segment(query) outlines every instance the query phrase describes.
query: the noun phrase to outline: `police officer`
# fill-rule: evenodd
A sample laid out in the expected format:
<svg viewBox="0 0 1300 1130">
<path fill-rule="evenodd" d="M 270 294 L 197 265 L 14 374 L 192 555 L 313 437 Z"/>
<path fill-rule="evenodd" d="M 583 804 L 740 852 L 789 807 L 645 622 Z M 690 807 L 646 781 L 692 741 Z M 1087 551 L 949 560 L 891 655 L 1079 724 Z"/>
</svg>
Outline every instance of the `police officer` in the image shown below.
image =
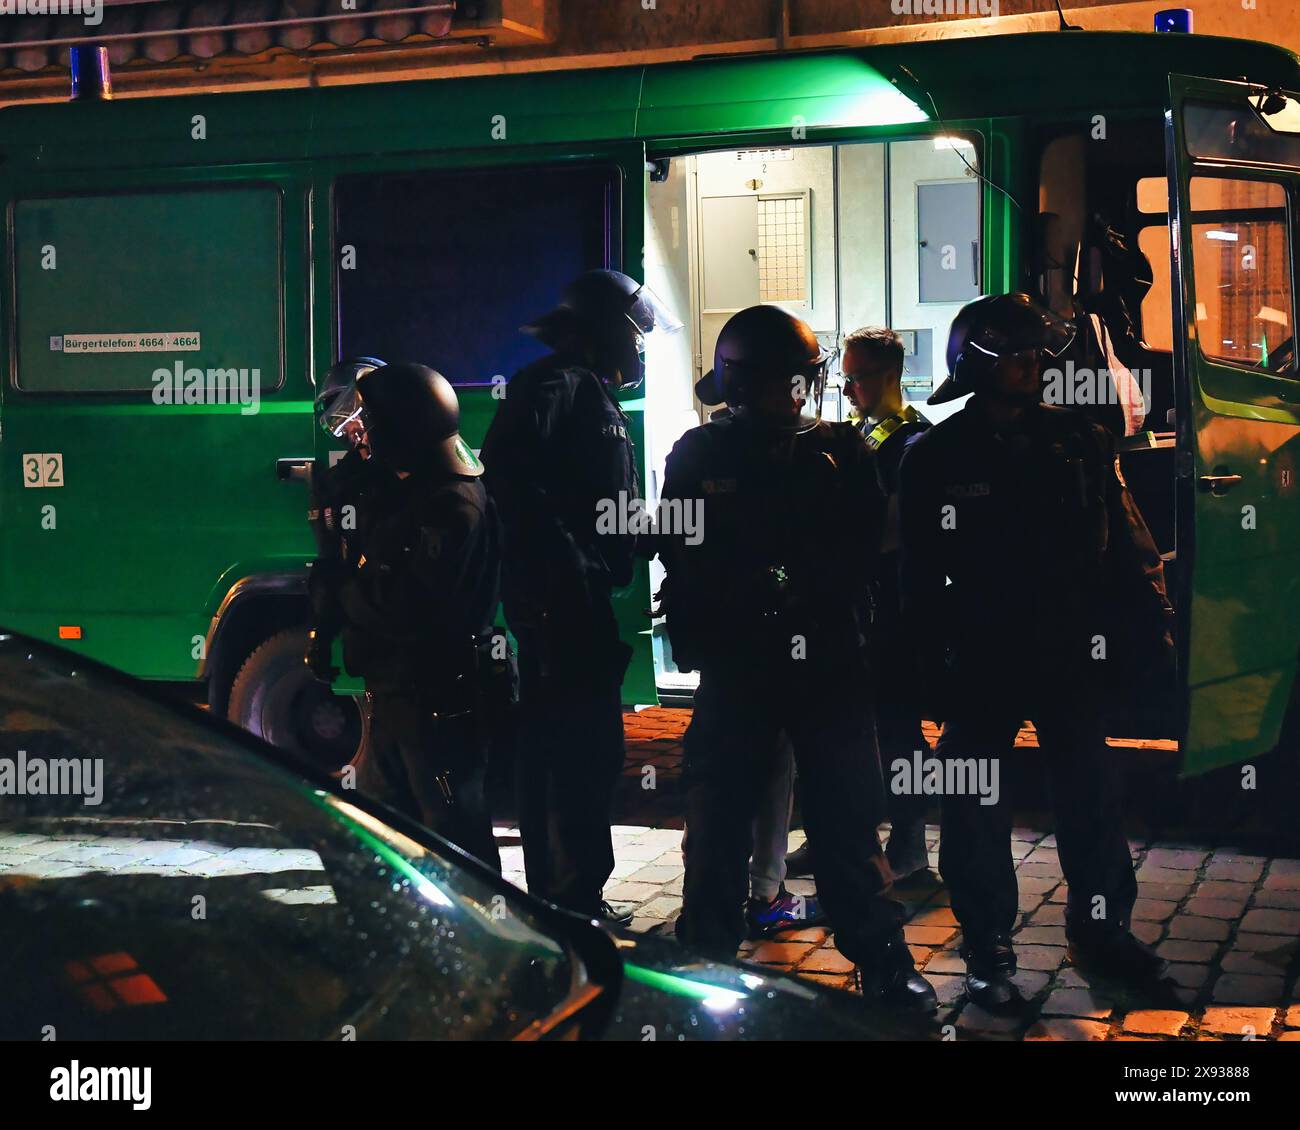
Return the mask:
<svg viewBox="0 0 1300 1130">
<path fill-rule="evenodd" d="M 1158 553 L 1121 476 L 1109 434 L 1077 412 L 1041 403 L 1045 371 L 1068 346 L 1074 329 L 1023 294 L 980 298 L 959 312 L 948 345 L 949 378 L 929 399 L 939 404 L 973 392 L 965 407 L 916 441 L 901 467 L 902 584 L 905 610 L 918 639 L 921 685 L 935 696 L 944 724 L 936 754 L 947 767 L 964 773 L 945 773 L 940 867 L 962 930 L 968 996 L 992 1011 L 1015 1011 L 1023 1004 L 1010 980 L 1017 966 L 1010 935 L 1017 917 L 1017 885 L 1010 845 L 1013 814 L 994 774 L 1026 717 L 1033 720 L 1053 788 L 1059 855 L 1068 887 L 1066 934 L 1075 964 L 1126 978 L 1159 977 L 1163 961 L 1128 931 L 1136 886 L 1121 819 L 1117 761 L 1107 752 L 1101 707 L 1109 683 L 1165 662 L 1170 652 L 1169 609 Z M 969 787 L 982 764 L 993 789 Z"/>
<path fill-rule="evenodd" d="M 491 627 L 499 597 L 499 526 L 481 477 L 483 466 L 459 435 L 459 408 L 454 388 L 439 373 L 419 364 L 392 364 L 363 373 L 356 382 L 367 418 L 372 460 L 382 467 L 384 476 L 357 516 L 356 567 L 342 586 L 344 661 L 350 674 L 363 676 L 372 699 L 370 782 L 357 781 L 360 788 L 408 805 L 412 816 L 490 866 L 501 869 L 484 790 L 490 719 L 481 705 L 491 678 L 488 661 L 496 641 Z"/>
<path fill-rule="evenodd" d="M 859 426 L 869 447 L 874 451 L 881 488 L 888 501 L 873 603 L 872 650 L 876 724 L 882 764 L 887 772 L 897 758 L 910 758 L 915 752 L 928 750 L 921 727 L 920 708 L 903 657 L 910 652 L 902 619 L 898 574 L 898 488 L 900 463 L 908 450 L 932 424 L 903 398 L 901 384 L 905 355 L 900 337 L 887 328 L 866 328 L 847 335 L 843 345 L 843 372 L 846 389 L 861 418 Z M 886 855 L 897 880 L 928 869 L 925 829 L 926 799 L 918 793 L 887 793 L 891 829 Z"/>
<path fill-rule="evenodd" d="M 693 947 L 733 956 L 745 930 L 746 866 L 752 843 L 751 822 L 780 750 L 778 735 L 784 729 L 793 747 L 821 898 L 842 952 L 857 964 L 866 996 L 923 1013 L 936 1007 L 933 990 L 916 972 L 902 934 L 902 908 L 889 898 L 891 875 L 875 834 L 883 799 L 868 704 L 862 694 L 839 694 L 844 679 L 859 687 L 867 681 L 863 634 L 869 577 L 878 548 L 883 510 L 872 454 L 852 427 L 818 421 L 827 356 L 806 324 L 775 306 L 758 306 L 739 312 L 725 325 L 716 344 L 714 374 L 733 413 L 686 432 L 668 457 L 663 495 L 666 503 L 703 501 L 702 537 L 691 540 L 660 529 L 666 578 L 662 593 L 668 634 L 680 665 L 701 671 L 693 716 L 685 738 L 688 842 L 683 906 L 677 936 Z M 826 584 L 831 569 L 848 561 L 860 582 L 847 603 Z M 849 505 L 860 507 L 861 522 L 843 521 Z"/>
<path fill-rule="evenodd" d="M 612 393 L 641 383 L 646 334 L 680 328 L 649 289 L 617 271 L 597 270 L 580 275 L 565 291 L 560 305 L 525 328 L 554 351 L 513 375 L 482 447 L 489 485 L 506 529 L 503 587 L 506 617 L 520 648 L 519 817 L 529 891 L 579 913 L 628 922 L 603 902 L 602 890 L 615 865 L 610 830 L 614 794 L 625 758 L 620 687 L 632 650 L 620 639 L 611 593 L 632 581 L 635 533 L 597 532 L 598 507 L 612 503 L 624 507 L 640 496 L 628 420 Z"/>
<path fill-rule="evenodd" d="M 793 895 L 785 885 L 786 874 L 811 874 L 811 866 L 790 872 L 788 860 L 807 857 L 806 844 L 787 856 L 789 830 L 793 810 L 795 769 L 794 755 L 788 736 L 783 732 L 778 737 L 779 749 L 771 764 L 772 778 L 760 792 L 753 824 L 753 845 L 749 868 L 750 892 L 746 915 L 749 937 L 756 939 L 776 936 L 785 930 L 801 929 L 822 924 L 825 918 L 816 895 Z M 695 383 L 695 396 L 706 406 L 720 405 L 709 414 L 710 421 L 724 420 L 733 414 L 732 408 L 723 402 L 723 393 L 717 386 L 714 370 L 710 370 Z M 687 827 L 683 841 L 683 852 L 689 852 L 690 831 Z"/>
<path fill-rule="evenodd" d="M 332 660 L 332 647 L 344 623 L 338 594 L 356 560 L 349 556 L 349 533 L 355 529 L 355 519 L 368 489 L 385 474 L 369 461 L 364 414 L 356 384 L 357 377 L 384 364 L 368 356 L 341 361 L 327 370 L 314 404 L 317 423 L 331 439 L 346 441 L 348 449 L 333 466 L 316 460 L 311 468 L 309 520 L 317 543 L 317 554 L 308 576 L 310 619 L 306 664 L 317 679 L 331 684 L 339 673 Z"/>
</svg>

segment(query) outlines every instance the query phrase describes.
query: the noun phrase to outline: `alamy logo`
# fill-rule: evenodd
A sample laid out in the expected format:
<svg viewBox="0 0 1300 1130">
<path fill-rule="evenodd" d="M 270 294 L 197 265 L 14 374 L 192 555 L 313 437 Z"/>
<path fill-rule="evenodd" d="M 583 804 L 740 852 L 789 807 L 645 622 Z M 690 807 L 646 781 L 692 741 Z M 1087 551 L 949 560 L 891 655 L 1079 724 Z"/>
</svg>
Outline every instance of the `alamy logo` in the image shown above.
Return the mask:
<svg viewBox="0 0 1300 1130">
<path fill-rule="evenodd" d="M 930 796 L 978 796 L 982 806 L 997 805 L 1000 793 L 1000 761 L 996 758 L 953 758 L 925 757 L 919 749 L 909 758 L 897 758 L 890 763 L 891 774 L 890 790 L 895 795 Z"/>
<path fill-rule="evenodd" d="M 84 17 L 83 22 L 89 26 L 98 26 L 103 20 L 102 4 L 103 0 L 0 0 L 0 15 L 41 16 L 60 16 L 79 15 Z"/>
<path fill-rule="evenodd" d="M 931 16 L 993 17 L 999 15 L 999 0 L 891 0 L 891 12 L 896 15 Z"/>
<path fill-rule="evenodd" d="M 98 806 L 103 800 L 103 759 L 91 758 L 29 758 L 25 750 L 18 750 L 16 758 L 0 758 L 0 796 L 82 796 L 84 805 Z"/>
<path fill-rule="evenodd" d="M 157 368 L 152 375 L 153 384 L 152 399 L 158 405 L 188 405 L 239 404 L 241 416 L 258 414 L 260 404 L 260 369 L 235 368 L 213 369 L 186 368 L 179 359 L 172 368 Z"/>
<path fill-rule="evenodd" d="M 151 1067 L 103 1067 L 83 1066 L 75 1059 L 66 1067 L 56 1067 L 51 1070 L 50 1100 L 55 1101 L 97 1101 L 130 1102 L 134 1110 L 146 1110 L 151 1108 Z"/>
<path fill-rule="evenodd" d="M 694 546 L 701 543 L 703 536 L 703 499 L 663 499 L 652 512 L 643 499 L 629 496 L 628 492 L 622 490 L 616 498 L 599 499 L 597 505 L 596 532 L 601 535 L 645 536 L 660 535 L 684 537 L 685 544 Z"/>
<path fill-rule="evenodd" d="M 1144 406 L 1152 403 L 1152 370 L 1141 369 L 1113 371 L 1105 367 L 1095 369 L 1075 366 L 1072 360 L 1067 360 L 1063 368 L 1048 368 L 1043 371 L 1043 401 L 1049 405 L 1066 406 L 1091 406 L 1120 405 L 1139 400 Z"/>
</svg>

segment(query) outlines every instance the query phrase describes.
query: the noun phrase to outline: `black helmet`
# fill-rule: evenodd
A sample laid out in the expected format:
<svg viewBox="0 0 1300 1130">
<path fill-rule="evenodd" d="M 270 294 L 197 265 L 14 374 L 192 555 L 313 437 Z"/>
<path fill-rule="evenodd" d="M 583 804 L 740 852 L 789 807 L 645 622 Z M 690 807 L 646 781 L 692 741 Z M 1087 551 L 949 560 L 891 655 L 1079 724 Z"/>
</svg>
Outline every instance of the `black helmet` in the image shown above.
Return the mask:
<svg viewBox="0 0 1300 1130">
<path fill-rule="evenodd" d="M 776 305 L 758 305 L 743 310 L 732 316 L 722 328 L 715 345 L 714 366 L 696 385 L 697 395 L 705 391 L 739 410 L 751 408 L 760 385 L 773 380 L 791 381 L 796 377 L 805 378 L 805 408 L 798 420 L 798 430 L 807 430 L 819 421 L 826 368 L 834 353 L 823 349 L 808 324 Z"/>
<path fill-rule="evenodd" d="M 941 404 L 979 390 L 1001 357 L 1035 349 L 1052 358 L 1059 357 L 1074 339 L 1075 327 L 1022 293 L 982 297 L 964 306 L 953 320 L 947 348 L 948 377 L 926 401 L 930 404 Z"/>
<path fill-rule="evenodd" d="M 315 400 L 314 408 L 317 421 L 324 431 L 333 438 L 345 438 L 356 447 L 357 431 L 346 426 L 351 422 L 359 419 L 365 425 L 364 410 L 355 384 L 361 375 L 384 365 L 383 361 L 370 357 L 357 357 L 338 362 L 329 369 L 321 380 Z"/>
<path fill-rule="evenodd" d="M 634 387 L 643 381 L 646 339 L 652 334 L 669 334 L 681 329 L 681 323 L 649 287 L 618 271 L 598 269 L 585 272 L 566 287 L 560 305 L 521 328 L 552 348 L 562 350 L 581 344 L 592 348 L 601 377 L 621 387 Z"/>
<path fill-rule="evenodd" d="M 467 477 L 482 475 L 483 466 L 459 434 L 459 403 L 454 387 L 440 374 L 425 365 L 398 363 L 373 369 L 360 376 L 356 384 L 369 418 L 369 439 L 373 455 L 399 471 L 435 470 Z"/>
<path fill-rule="evenodd" d="M 710 407 L 724 403 L 725 399 L 724 394 L 717 384 L 714 370 L 709 370 L 694 384 L 694 391 L 695 395 L 703 405 Z"/>
</svg>

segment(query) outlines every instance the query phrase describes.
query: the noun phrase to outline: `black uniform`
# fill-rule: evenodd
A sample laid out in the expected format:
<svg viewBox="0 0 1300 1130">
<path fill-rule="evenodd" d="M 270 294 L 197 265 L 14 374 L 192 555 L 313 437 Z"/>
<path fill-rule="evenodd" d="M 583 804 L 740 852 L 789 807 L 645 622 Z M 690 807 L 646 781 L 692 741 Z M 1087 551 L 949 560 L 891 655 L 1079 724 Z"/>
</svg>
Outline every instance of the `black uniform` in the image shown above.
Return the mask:
<svg viewBox="0 0 1300 1130">
<path fill-rule="evenodd" d="M 1126 930 L 1136 890 L 1119 808 L 1117 763 L 1107 754 L 1101 705 L 1109 684 L 1167 657 L 1169 609 L 1158 552 L 1120 475 L 1109 434 L 1074 411 L 1033 405 L 1011 426 L 997 430 L 976 396 L 966 407 L 915 442 L 901 468 L 902 606 L 920 646 L 921 683 L 944 708 L 945 725 L 936 752 L 943 759 L 997 758 L 1010 751 L 1022 720 L 1033 719 L 1051 779 L 1057 816 L 1057 842 L 1069 892 L 1066 925 L 1072 939 L 1092 939 Z M 1010 933 L 1017 915 L 1017 886 L 1010 848 L 1011 810 L 1007 797 L 985 806 L 976 795 L 943 795 L 941 868 L 968 946 L 986 945 L 993 936 Z"/>
<path fill-rule="evenodd" d="M 860 428 L 869 448 L 875 452 L 880 488 L 888 502 L 879 563 L 873 593 L 874 614 L 870 636 L 877 739 L 886 780 L 893 761 L 927 749 L 921 725 L 920 704 L 908 660 L 914 651 L 901 615 L 901 594 L 899 584 L 899 538 L 898 499 L 900 465 L 909 448 L 933 425 L 909 404 L 902 412 L 875 422 L 863 421 Z M 889 816 L 895 823 L 923 821 L 927 806 L 925 796 L 890 793 L 888 799 Z"/>
<path fill-rule="evenodd" d="M 868 703 L 863 696 L 842 694 L 843 683 L 864 685 L 868 583 L 880 542 L 883 507 L 872 454 L 852 426 L 823 423 L 800 435 L 772 433 L 742 412 L 690 430 L 678 442 L 667 459 L 664 499 L 703 500 L 703 536 L 695 546 L 678 537 L 660 542 L 667 575 L 662 592 L 670 639 L 679 665 L 701 671 L 693 717 L 685 738 L 689 848 L 679 935 L 688 944 L 733 953 L 743 936 L 752 822 L 759 792 L 769 780 L 781 730 L 789 734 L 803 788 L 803 805 L 820 894 L 836 929 L 838 946 L 854 961 L 868 967 L 899 934 L 902 909 L 886 896 L 890 879 L 874 830 L 882 817 L 883 795 Z M 842 562 L 861 584 L 848 603 L 830 577 Z M 850 507 L 861 520 L 843 520 Z"/>
<path fill-rule="evenodd" d="M 370 755 L 363 764 L 359 787 L 408 810 L 409 814 L 499 871 L 500 863 L 483 789 L 491 721 L 479 710 L 482 687 L 482 652 L 491 647 L 492 623 L 499 597 L 499 529 L 492 503 L 479 479 L 416 474 L 403 478 L 384 471 L 382 482 L 369 492 L 353 538 L 357 566 L 341 588 L 340 601 L 345 616 L 344 659 L 349 673 L 363 677 L 373 700 Z"/>
<path fill-rule="evenodd" d="M 519 642 L 520 683 L 519 816 L 529 891 L 584 914 L 597 914 L 614 861 L 610 828 L 614 793 L 625 759 L 620 685 L 633 649 L 620 640 L 611 591 L 631 582 L 635 537 L 596 532 L 598 502 L 639 497 L 627 419 L 595 373 L 575 361 L 553 354 L 514 374 L 481 449 L 488 485 L 499 507 L 505 530 L 503 593 L 507 622 Z"/>
<path fill-rule="evenodd" d="M 314 636 L 309 656 L 318 674 L 326 675 L 332 643 L 342 631 L 345 620 L 339 597 L 342 587 L 356 566 L 357 549 L 355 539 L 357 516 L 365 508 L 367 496 L 388 473 L 353 450 L 349 450 L 332 467 L 318 459 L 312 466 L 309 520 L 317 541 L 317 555 L 307 577 L 311 618 L 309 626 Z"/>
</svg>

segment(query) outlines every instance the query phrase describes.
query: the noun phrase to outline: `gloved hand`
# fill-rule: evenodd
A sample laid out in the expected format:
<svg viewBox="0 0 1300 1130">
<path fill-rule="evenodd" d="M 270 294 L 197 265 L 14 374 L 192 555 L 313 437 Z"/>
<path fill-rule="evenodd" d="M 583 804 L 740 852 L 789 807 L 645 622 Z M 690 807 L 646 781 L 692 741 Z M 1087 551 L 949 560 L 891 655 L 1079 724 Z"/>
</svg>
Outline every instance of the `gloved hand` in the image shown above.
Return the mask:
<svg viewBox="0 0 1300 1130">
<path fill-rule="evenodd" d="M 322 682 L 332 684 L 341 672 L 332 664 L 332 641 L 313 631 L 309 633 L 309 639 L 304 660 L 313 677 Z"/>
</svg>

